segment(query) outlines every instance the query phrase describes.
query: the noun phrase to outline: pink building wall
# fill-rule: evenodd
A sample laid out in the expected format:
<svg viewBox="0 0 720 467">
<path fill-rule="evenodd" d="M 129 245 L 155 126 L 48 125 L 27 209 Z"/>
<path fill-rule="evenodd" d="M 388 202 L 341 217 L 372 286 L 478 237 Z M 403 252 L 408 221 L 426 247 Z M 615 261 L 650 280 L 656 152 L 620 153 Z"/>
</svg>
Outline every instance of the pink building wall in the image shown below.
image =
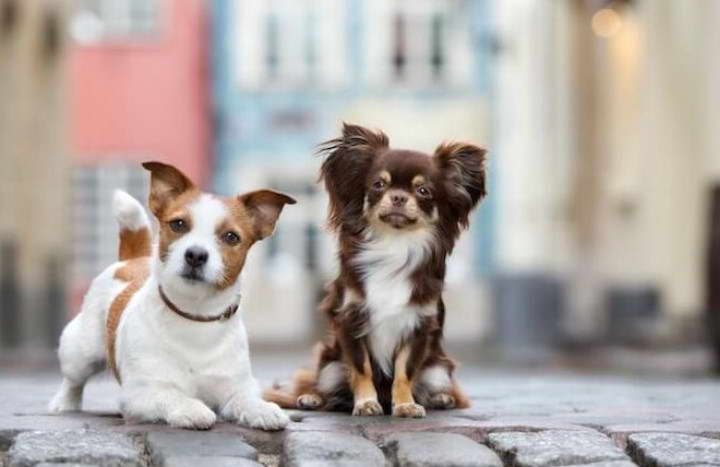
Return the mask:
<svg viewBox="0 0 720 467">
<path fill-rule="evenodd" d="M 157 37 L 115 42 L 103 42 L 91 45 L 75 44 L 70 55 L 70 133 L 71 147 L 76 163 L 93 163 L 132 159 L 143 160 L 152 158 L 174 163 L 201 184 L 210 178 L 210 131 L 209 82 L 207 56 L 208 37 L 207 12 L 208 4 L 203 0 L 161 0 L 160 31 Z"/>
</svg>

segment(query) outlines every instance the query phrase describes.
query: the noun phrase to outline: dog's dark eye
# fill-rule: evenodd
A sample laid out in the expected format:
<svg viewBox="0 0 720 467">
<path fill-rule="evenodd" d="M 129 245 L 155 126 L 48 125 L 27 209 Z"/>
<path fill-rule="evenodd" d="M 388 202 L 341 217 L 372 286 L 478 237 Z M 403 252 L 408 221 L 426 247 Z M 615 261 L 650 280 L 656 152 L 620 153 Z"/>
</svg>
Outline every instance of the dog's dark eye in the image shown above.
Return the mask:
<svg viewBox="0 0 720 467">
<path fill-rule="evenodd" d="M 174 219 L 169 222 L 169 225 L 172 231 L 178 233 L 182 233 L 187 232 L 188 228 L 188 226 L 185 220 L 181 219 Z"/>
<path fill-rule="evenodd" d="M 385 187 L 385 183 L 386 184 L 384 180 L 377 180 L 372 184 L 372 188 L 376 190 L 381 190 Z"/>
<path fill-rule="evenodd" d="M 419 186 L 416 191 L 419 195 L 423 197 L 429 197 L 431 194 L 429 189 L 428 188 L 424 186 Z"/>
<path fill-rule="evenodd" d="M 227 244 L 233 246 L 239 243 L 240 241 L 240 237 L 235 233 L 231 231 L 228 231 L 223 234 L 222 235 L 222 240 Z"/>
</svg>

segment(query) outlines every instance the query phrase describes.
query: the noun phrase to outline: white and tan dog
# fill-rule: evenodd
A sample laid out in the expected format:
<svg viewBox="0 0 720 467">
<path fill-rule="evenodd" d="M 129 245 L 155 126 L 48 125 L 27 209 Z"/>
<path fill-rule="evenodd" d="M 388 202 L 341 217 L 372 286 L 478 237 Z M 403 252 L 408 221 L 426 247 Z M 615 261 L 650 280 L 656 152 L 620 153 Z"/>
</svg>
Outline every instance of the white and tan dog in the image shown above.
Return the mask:
<svg viewBox="0 0 720 467">
<path fill-rule="evenodd" d="M 203 193 L 182 173 L 174 167 L 158 162 L 149 162 L 142 165 L 152 173 L 149 206 L 159 224 L 157 241 L 152 242 L 149 221 L 142 206 L 125 192 L 115 192 L 114 209 L 120 228 L 119 261 L 106 269 L 94 280 L 86 296 L 80 313 L 65 327 L 60 340 L 59 355 L 64 381 L 48 408 L 53 412 L 80 410 L 84 385 L 90 376 L 100 371 L 107 362 L 122 388 L 121 409 L 126 420 L 144 422 L 166 422 L 172 426 L 193 429 L 209 429 L 216 422 L 216 412 L 223 418 L 254 428 L 277 430 L 286 426 L 289 419 L 277 405 L 262 400 L 259 387 L 251 372 L 246 332 L 239 314 L 240 289 L 239 278 L 248 251 L 255 242 L 271 235 L 284 204 L 295 204 L 295 199 L 267 189 L 229 198 Z"/>
</svg>

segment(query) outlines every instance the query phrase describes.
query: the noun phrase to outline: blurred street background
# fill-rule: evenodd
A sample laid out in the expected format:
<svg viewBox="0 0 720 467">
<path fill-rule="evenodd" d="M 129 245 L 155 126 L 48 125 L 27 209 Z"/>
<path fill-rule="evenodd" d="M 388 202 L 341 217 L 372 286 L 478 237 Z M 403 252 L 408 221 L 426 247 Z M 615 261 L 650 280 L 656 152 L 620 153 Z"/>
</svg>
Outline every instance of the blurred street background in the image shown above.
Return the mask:
<svg viewBox="0 0 720 467">
<path fill-rule="evenodd" d="M 149 159 L 175 164 L 208 190 L 228 195 L 267 186 L 291 193 L 300 203 L 284 210 L 275 236 L 254 248 L 244 272 L 244 315 L 254 352 L 309 354 L 309 343 L 323 335 L 325 323 L 315 308 L 324 285 L 335 273 L 334 241 L 325 229 L 326 195 L 315 182 L 320 161 L 314 155 L 315 145 L 338 134 L 342 120 L 385 130 L 394 146 L 431 151 L 443 140 L 463 140 L 489 148 L 489 196 L 478 209 L 449 266 L 445 296 L 448 307 L 446 336 L 452 350 L 466 364 L 544 366 L 582 370 L 699 376 L 720 371 L 720 1 L 709 0 L 0 0 L 0 367 L 29 368 L 56 365 L 52 353 L 63 325 L 75 314 L 92 277 L 117 258 L 117 228 L 110 209 L 112 192 L 119 187 L 145 201 L 149 178 L 139 163 Z"/>
</svg>

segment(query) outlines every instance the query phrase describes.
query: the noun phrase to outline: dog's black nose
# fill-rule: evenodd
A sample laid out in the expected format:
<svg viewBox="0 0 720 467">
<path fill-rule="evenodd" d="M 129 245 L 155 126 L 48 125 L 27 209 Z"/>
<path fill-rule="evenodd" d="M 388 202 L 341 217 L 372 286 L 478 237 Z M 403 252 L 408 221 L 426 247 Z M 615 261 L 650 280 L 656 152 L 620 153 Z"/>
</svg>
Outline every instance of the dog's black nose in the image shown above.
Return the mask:
<svg viewBox="0 0 720 467">
<path fill-rule="evenodd" d="M 393 206 L 397 207 L 401 207 L 407 202 L 408 198 L 406 195 L 402 194 L 392 194 L 391 199 Z"/>
<path fill-rule="evenodd" d="M 194 268 L 201 267 L 207 262 L 208 258 L 208 252 L 203 248 L 194 246 L 187 249 L 185 253 L 185 260 L 188 265 Z"/>
</svg>

